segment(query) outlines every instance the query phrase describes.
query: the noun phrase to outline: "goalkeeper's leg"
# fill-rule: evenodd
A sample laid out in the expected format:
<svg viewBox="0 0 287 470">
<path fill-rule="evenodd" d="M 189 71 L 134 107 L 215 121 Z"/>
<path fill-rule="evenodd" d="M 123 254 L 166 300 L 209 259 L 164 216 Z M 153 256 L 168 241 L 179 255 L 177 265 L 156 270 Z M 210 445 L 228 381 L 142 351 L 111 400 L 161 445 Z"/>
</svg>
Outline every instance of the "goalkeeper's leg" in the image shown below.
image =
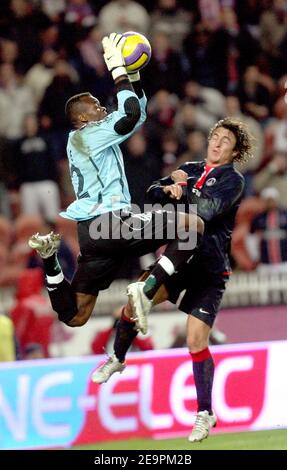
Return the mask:
<svg viewBox="0 0 287 470">
<path fill-rule="evenodd" d="M 97 297 L 94 295 L 76 292 L 72 285 L 65 279 L 57 257 L 57 253 L 60 243 L 60 236 L 52 232 L 47 235 L 42 235 L 36 234 L 31 237 L 29 241 L 29 246 L 37 251 L 43 262 L 46 274 L 47 289 L 53 309 L 57 312 L 59 320 L 70 326 L 81 326 L 85 324 L 91 316 Z"/>
</svg>

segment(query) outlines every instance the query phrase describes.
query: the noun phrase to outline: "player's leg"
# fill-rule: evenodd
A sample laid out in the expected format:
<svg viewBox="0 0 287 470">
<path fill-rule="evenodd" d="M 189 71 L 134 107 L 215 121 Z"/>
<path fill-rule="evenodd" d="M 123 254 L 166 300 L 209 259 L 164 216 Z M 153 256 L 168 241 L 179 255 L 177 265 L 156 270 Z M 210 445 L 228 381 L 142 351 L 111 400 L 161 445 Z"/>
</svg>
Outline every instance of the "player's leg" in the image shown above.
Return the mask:
<svg viewBox="0 0 287 470">
<path fill-rule="evenodd" d="M 173 240 L 164 240 L 168 243 L 164 254 L 155 265 L 147 278 L 144 282 L 139 282 L 133 283 L 128 286 L 128 294 L 134 315 L 137 321 L 138 327 L 144 335 L 147 330 L 147 316 L 151 309 L 152 305 L 152 300 L 160 286 L 165 283 L 169 277 L 173 275 L 180 265 L 184 264 L 191 256 L 200 243 L 204 230 L 204 223 L 197 215 L 191 214 L 177 213 L 177 221 L 176 225 L 177 231 Z M 163 222 L 165 229 L 168 224 L 169 220 Z M 162 228 L 162 227 L 154 227 L 156 230 Z M 170 222 L 174 222 L 172 219 Z"/>
<path fill-rule="evenodd" d="M 60 236 L 52 232 L 47 235 L 41 235 L 37 234 L 33 235 L 29 241 L 29 246 L 37 251 L 43 262 L 46 274 L 47 289 L 53 309 L 57 312 L 59 320 L 70 326 L 82 326 L 87 322 L 91 315 L 96 301 L 97 295 L 77 292 L 75 288 L 65 279 L 59 262 L 57 257 L 57 253 L 60 242 Z"/>
<path fill-rule="evenodd" d="M 129 303 L 122 308 L 121 317 L 117 323 L 116 332 L 114 343 L 114 352 L 105 363 L 98 367 L 92 375 L 92 381 L 99 384 L 105 382 L 116 372 L 122 372 L 125 367 L 125 361 L 126 355 L 134 339 L 138 335 L 138 330 L 133 319 L 133 312 Z M 153 300 L 154 305 L 159 304 L 168 299 L 168 294 L 164 286 L 161 286 Z M 141 276 L 140 280 L 144 280 L 149 274 L 149 270 Z"/>
<path fill-rule="evenodd" d="M 198 442 L 208 437 L 211 428 L 216 425 L 216 417 L 212 410 L 212 389 L 214 373 L 214 362 L 208 346 L 210 327 L 201 320 L 189 314 L 187 324 L 187 343 L 193 364 L 193 371 L 194 379 L 197 395 L 198 409 L 195 424 L 189 437 L 189 441 L 194 442 Z"/>
</svg>

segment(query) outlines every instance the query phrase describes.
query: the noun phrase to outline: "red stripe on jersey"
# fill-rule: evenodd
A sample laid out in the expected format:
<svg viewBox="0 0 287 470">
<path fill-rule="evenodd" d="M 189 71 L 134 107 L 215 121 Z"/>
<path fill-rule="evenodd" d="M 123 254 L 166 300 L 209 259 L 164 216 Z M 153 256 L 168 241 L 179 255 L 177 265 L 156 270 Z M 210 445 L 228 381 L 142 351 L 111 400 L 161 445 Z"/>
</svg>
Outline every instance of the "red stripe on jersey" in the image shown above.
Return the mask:
<svg viewBox="0 0 287 470">
<path fill-rule="evenodd" d="M 201 189 L 203 186 L 207 177 L 214 168 L 214 167 L 211 166 L 206 164 L 204 168 L 204 170 L 200 177 L 197 181 L 195 185 L 196 190 L 197 189 Z"/>
</svg>

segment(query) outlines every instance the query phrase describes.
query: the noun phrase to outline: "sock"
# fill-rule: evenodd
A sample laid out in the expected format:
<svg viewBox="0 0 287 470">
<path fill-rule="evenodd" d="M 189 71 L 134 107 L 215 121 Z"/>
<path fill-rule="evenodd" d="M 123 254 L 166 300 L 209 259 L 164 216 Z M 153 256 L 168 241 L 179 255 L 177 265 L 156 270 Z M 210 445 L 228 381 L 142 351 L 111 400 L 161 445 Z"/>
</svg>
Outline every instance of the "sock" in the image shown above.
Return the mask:
<svg viewBox="0 0 287 470">
<path fill-rule="evenodd" d="M 196 248 L 200 244 L 202 237 L 201 233 L 197 233 L 197 244 L 195 248 L 186 250 L 180 249 L 180 244 L 184 242 L 183 238 L 172 241 L 167 247 L 164 255 L 158 262 L 152 270 L 145 282 L 145 285 L 143 290 L 146 295 L 151 301 L 159 288 L 164 283 L 167 278 L 173 274 L 178 267 L 189 259 Z M 186 236 L 190 238 L 190 233 Z"/>
<path fill-rule="evenodd" d="M 125 307 L 123 307 L 121 319 L 117 322 L 116 333 L 114 344 L 114 349 L 115 355 L 120 362 L 124 362 L 126 354 L 133 341 L 133 339 L 137 336 L 137 332 L 135 328 L 135 323 L 127 317 L 125 316 L 124 311 Z"/>
<path fill-rule="evenodd" d="M 198 411 L 202 411 L 207 410 L 212 415 L 212 390 L 214 371 L 214 362 L 209 350 L 209 348 L 205 348 L 205 349 L 199 352 L 195 353 L 190 353 L 193 363 L 193 368 L 194 380 L 197 393 Z"/>
<path fill-rule="evenodd" d="M 57 255 L 55 252 L 53 255 L 48 258 L 44 259 L 42 259 L 44 265 L 45 271 L 48 276 L 54 276 L 62 272 L 62 270 L 58 260 Z"/>
<path fill-rule="evenodd" d="M 54 275 L 46 275 L 47 285 L 47 289 L 53 310 L 57 312 L 60 321 L 67 323 L 75 316 L 78 310 L 76 296 L 76 294 L 70 283 L 65 279 L 59 263 L 58 264 L 60 271 L 59 273 L 55 275 L 55 271 L 56 265 L 54 265 Z M 44 260 L 46 261 L 53 257 L 51 257 Z"/>
<path fill-rule="evenodd" d="M 146 296 L 147 296 L 151 301 L 159 288 L 164 282 L 167 276 L 172 274 L 168 274 L 167 270 L 162 266 L 162 260 L 165 259 L 170 262 L 171 265 L 174 273 L 174 267 L 170 260 L 164 256 L 158 261 L 158 262 L 152 270 L 150 274 L 145 281 L 144 289 L 143 290 Z"/>
</svg>

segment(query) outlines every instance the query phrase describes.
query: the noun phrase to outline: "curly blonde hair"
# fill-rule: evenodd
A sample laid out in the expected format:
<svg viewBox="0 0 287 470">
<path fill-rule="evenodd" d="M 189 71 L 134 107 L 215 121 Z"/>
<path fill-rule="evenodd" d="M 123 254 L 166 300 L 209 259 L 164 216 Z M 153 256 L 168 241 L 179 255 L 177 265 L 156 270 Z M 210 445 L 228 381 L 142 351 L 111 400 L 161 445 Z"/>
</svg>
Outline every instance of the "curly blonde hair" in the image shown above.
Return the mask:
<svg viewBox="0 0 287 470">
<path fill-rule="evenodd" d="M 234 157 L 233 161 L 243 162 L 253 157 L 253 153 L 254 143 L 255 140 L 244 123 L 236 119 L 230 117 L 226 117 L 226 118 L 219 120 L 211 129 L 208 136 L 208 141 L 210 140 L 215 130 L 221 127 L 227 129 L 233 133 L 236 139 L 236 142 L 234 150 L 237 151 L 237 155 Z"/>
</svg>

